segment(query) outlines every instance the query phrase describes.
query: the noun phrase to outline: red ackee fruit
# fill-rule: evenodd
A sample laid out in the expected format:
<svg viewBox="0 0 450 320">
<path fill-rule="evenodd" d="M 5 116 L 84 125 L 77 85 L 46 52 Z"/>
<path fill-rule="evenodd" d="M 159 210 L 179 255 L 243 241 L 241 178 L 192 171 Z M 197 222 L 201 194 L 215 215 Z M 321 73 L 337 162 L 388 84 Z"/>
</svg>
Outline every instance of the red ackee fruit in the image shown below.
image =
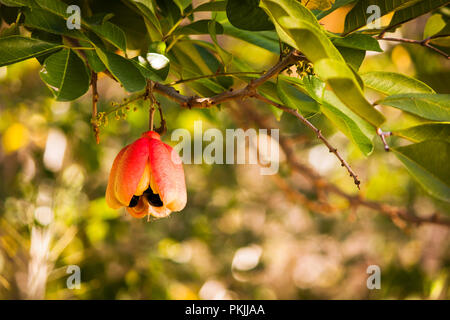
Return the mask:
<svg viewBox="0 0 450 320">
<path fill-rule="evenodd" d="M 180 211 L 185 207 L 187 199 L 184 173 L 181 160 L 173 148 L 161 141 L 159 134 L 153 131 L 143 132 L 142 137 L 122 149 L 117 155 L 111 169 L 106 194 L 106 201 L 109 207 L 116 209 L 124 206 L 133 217 L 140 218 L 150 215 L 160 218 L 166 217 L 173 211 Z"/>
</svg>

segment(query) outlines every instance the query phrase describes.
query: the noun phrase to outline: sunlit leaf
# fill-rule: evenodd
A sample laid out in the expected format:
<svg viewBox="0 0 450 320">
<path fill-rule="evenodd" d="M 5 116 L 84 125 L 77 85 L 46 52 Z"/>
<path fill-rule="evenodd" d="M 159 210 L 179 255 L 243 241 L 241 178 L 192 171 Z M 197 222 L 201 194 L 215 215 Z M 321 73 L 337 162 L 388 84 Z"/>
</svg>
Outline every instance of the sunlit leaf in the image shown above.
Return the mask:
<svg viewBox="0 0 450 320">
<path fill-rule="evenodd" d="M 394 134 L 402 137 L 414 142 L 420 142 L 426 140 L 436 139 L 445 141 L 450 142 L 450 122 L 428 122 L 430 123 L 425 123 L 415 126 L 395 131 Z"/>
<path fill-rule="evenodd" d="M 405 166 L 411 175 L 428 193 L 437 198 L 445 201 L 450 202 L 450 143 L 439 140 L 429 140 L 402 147 L 392 149 L 397 157 Z"/>
<path fill-rule="evenodd" d="M 130 92 L 134 92 L 142 90 L 145 88 L 146 84 L 145 78 L 141 74 L 133 62 L 121 56 L 111 52 L 105 51 L 100 48 L 96 48 L 96 51 L 99 57 L 107 68 L 116 79 L 123 85 L 126 90 Z"/>
<path fill-rule="evenodd" d="M 279 97 L 285 106 L 298 110 L 303 116 L 310 116 L 320 111 L 320 105 L 313 99 L 304 93 L 301 92 L 297 87 L 282 80 L 279 80 L 277 84 L 277 92 Z"/>
<path fill-rule="evenodd" d="M 327 82 L 333 89 L 333 90 L 342 102 L 356 113 L 369 122 L 376 126 L 380 126 L 385 120 L 384 116 L 378 111 L 366 100 L 362 91 L 354 74 L 344 63 L 329 59 L 321 59 L 314 65 L 314 69 L 318 76 Z"/>
<path fill-rule="evenodd" d="M 388 72 L 378 71 L 373 72 L 369 72 L 361 75 L 361 79 L 362 78 L 366 87 L 376 90 L 384 94 L 389 95 L 399 94 L 406 93 L 434 93 L 434 90 L 424 83 L 418 80 L 399 73 Z"/>
<path fill-rule="evenodd" d="M 89 87 L 89 75 L 86 67 L 83 61 L 70 49 L 65 49 L 53 54 L 46 59 L 40 73 L 41 78 L 47 85 L 57 100 L 62 101 L 70 101 L 75 99 L 86 93 Z"/>
<path fill-rule="evenodd" d="M 389 96 L 382 100 L 376 103 L 379 104 L 390 106 L 412 113 L 426 119 L 438 121 L 450 121 L 450 94 L 431 94 L 411 93 L 409 94 L 398 94 Z"/>
<path fill-rule="evenodd" d="M 328 118 L 359 148 L 364 155 L 369 155 L 373 150 L 373 145 L 372 140 L 375 134 L 374 128 L 367 122 L 362 119 L 343 104 L 332 91 L 326 91 L 322 101 L 321 110 L 325 115 Z"/>
<path fill-rule="evenodd" d="M 63 46 L 59 44 L 46 42 L 36 39 L 18 36 L 9 36 L 11 37 L 0 38 L 0 66 L 8 65 L 24 60 L 43 55 L 56 50 Z"/>
<path fill-rule="evenodd" d="M 240 29 L 255 31 L 268 30 L 273 29 L 273 25 L 270 21 L 268 15 L 264 11 L 259 5 L 260 0 L 228 0 L 226 10 L 227 16 L 231 24 L 236 27 Z"/>
</svg>

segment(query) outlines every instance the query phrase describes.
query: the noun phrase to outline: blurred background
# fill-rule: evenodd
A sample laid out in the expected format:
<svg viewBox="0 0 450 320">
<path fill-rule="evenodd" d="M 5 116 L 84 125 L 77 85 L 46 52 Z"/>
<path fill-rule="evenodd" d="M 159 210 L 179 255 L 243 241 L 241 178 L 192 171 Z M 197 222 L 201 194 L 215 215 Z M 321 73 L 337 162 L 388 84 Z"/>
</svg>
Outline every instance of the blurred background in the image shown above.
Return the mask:
<svg viewBox="0 0 450 320">
<path fill-rule="evenodd" d="M 124 210 L 111 210 L 106 205 L 104 196 L 110 167 L 118 151 L 146 131 L 148 123 L 148 104 L 134 103 L 124 116 L 110 115 L 108 125 L 101 127 L 100 144 L 96 145 L 90 124 L 91 97 L 90 93 L 73 103 L 55 102 L 38 74 L 40 66 L 36 58 L 0 69 L 0 299 L 44 298 L 49 299 L 415 299 L 450 299 L 450 270 L 449 229 L 434 225 L 404 226 L 377 212 L 362 208 L 350 209 L 343 199 L 331 200 L 340 209 L 328 214 L 319 213 L 287 194 L 273 176 L 260 176 L 258 165 L 184 165 L 189 202 L 182 212 L 172 214 L 169 218 L 152 221 L 132 219 Z M 300 137 L 295 144 L 295 155 L 329 180 L 351 194 L 357 190 L 338 162 L 314 136 L 294 118 L 284 114 L 278 122 L 266 106 L 250 100 L 213 110 L 187 110 L 158 95 L 168 124 L 168 132 L 162 139 L 171 145 L 170 132 L 178 128 L 192 130 L 194 121 L 203 120 L 203 129 L 217 128 L 224 133 L 226 128 L 253 127 L 253 123 L 237 113 L 238 107 L 250 108 L 279 128 L 281 136 Z M 449 206 L 430 197 L 414 182 L 393 154 L 385 153 L 379 140 L 373 154 L 367 158 L 343 135 L 334 131 L 326 119 L 319 116 L 312 120 L 341 151 L 363 181 L 361 194 L 369 199 L 411 208 L 424 218 L 436 211 L 449 212 Z M 393 71 L 416 77 L 429 85 L 439 93 L 450 93 L 450 63 L 421 46 L 382 43 L 385 53 L 369 54 L 360 71 Z M 275 54 L 237 39 L 219 36 L 223 47 L 259 70 L 266 70 L 279 59 Z M 99 79 L 100 111 L 112 110 L 111 102 L 119 103 L 128 96 L 118 84 L 106 77 Z M 281 154 L 280 177 L 307 193 L 311 187 L 301 175 L 292 172 Z M 391 108 L 384 108 L 391 129 L 412 125 L 421 121 Z M 403 25 L 396 35 L 407 38 L 420 38 L 427 17 Z M 378 265 L 381 269 L 381 290 L 367 290 L 368 265 Z M 80 289 L 67 289 L 68 265 L 78 265 L 81 271 Z M 392 137 L 389 141 L 393 147 L 403 142 Z M 366 92 L 371 101 L 377 99 L 376 92 Z"/>
</svg>

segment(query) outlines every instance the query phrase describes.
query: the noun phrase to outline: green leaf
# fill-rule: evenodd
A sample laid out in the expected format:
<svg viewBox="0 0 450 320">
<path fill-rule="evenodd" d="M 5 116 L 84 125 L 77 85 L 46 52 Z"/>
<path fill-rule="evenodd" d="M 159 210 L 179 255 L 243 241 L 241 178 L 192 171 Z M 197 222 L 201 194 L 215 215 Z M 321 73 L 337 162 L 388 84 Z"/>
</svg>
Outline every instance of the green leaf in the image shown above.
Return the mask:
<svg viewBox="0 0 450 320">
<path fill-rule="evenodd" d="M 133 0 L 136 6 L 145 18 L 145 24 L 150 36 L 153 41 L 158 41 L 162 39 L 162 34 L 161 25 L 159 20 L 156 15 L 154 6 L 152 0 Z"/>
<path fill-rule="evenodd" d="M 25 19 L 24 24 L 29 27 L 40 29 L 50 33 L 63 35 L 78 39 L 87 39 L 80 31 L 76 29 L 70 30 L 67 27 L 66 20 L 60 16 L 46 10 L 38 8 L 32 8 L 34 9 L 24 8 Z"/>
<path fill-rule="evenodd" d="M 377 40 L 371 36 L 366 34 L 354 33 L 343 37 L 339 37 L 333 36 L 331 40 L 332 40 L 333 44 L 337 46 L 369 51 L 382 52 L 383 50 L 381 49 Z"/>
<path fill-rule="evenodd" d="M 170 67 L 169 60 L 163 55 L 156 53 L 147 53 L 146 59 L 142 56 L 138 56 L 130 60 L 138 67 L 144 77 L 151 80 L 155 81 L 160 82 L 164 81 L 167 77 Z"/>
<path fill-rule="evenodd" d="M 233 58 L 233 56 L 228 52 L 223 49 L 219 44 L 216 37 L 217 24 L 219 24 L 215 21 L 213 20 L 208 23 L 208 27 L 209 33 L 216 49 L 224 66 L 224 70 L 226 71 Z"/>
<path fill-rule="evenodd" d="M 413 19 L 417 17 L 432 11 L 443 5 L 448 4 L 448 0 L 421 0 L 409 7 L 396 11 L 387 29 L 391 29 L 395 26 L 397 26 Z"/>
<path fill-rule="evenodd" d="M 211 70 L 195 46 L 190 42 L 186 42 L 179 42 L 174 46 L 170 52 L 171 65 L 178 71 L 183 79 L 187 79 L 215 72 L 218 70 Z M 226 89 L 216 81 L 212 79 L 201 79 L 186 83 L 189 87 L 197 93 L 203 96 L 210 96 L 224 91 Z"/>
<path fill-rule="evenodd" d="M 273 82 L 269 81 L 264 83 L 257 88 L 258 93 L 267 98 L 279 104 L 283 104 L 283 102 L 278 95 L 277 89 L 277 85 Z M 269 104 L 268 106 L 271 111 L 274 115 L 278 122 L 280 120 L 283 113 L 283 110 L 280 109 L 274 106 Z"/>
<path fill-rule="evenodd" d="M 248 31 L 236 28 L 231 25 L 232 24 L 227 23 L 222 25 L 224 29 L 224 34 L 240 39 L 265 49 L 276 54 L 280 53 L 278 38 L 274 31 Z"/>
<path fill-rule="evenodd" d="M 175 4 L 179 7 L 181 12 L 182 12 L 191 4 L 192 0 L 173 0 Z"/>
<path fill-rule="evenodd" d="M 83 95 L 88 90 L 90 78 L 85 65 L 82 59 L 78 57 L 76 53 L 69 49 L 65 49 L 53 54 L 46 59 L 42 68 L 40 71 L 40 77 L 47 85 L 55 97 L 59 101 L 71 101 Z"/>
<path fill-rule="evenodd" d="M 226 8 L 227 17 L 231 24 L 240 29 L 254 31 L 269 30 L 273 29 L 273 25 L 270 21 L 268 16 L 263 9 L 259 7 L 259 0 L 228 0 Z"/>
<path fill-rule="evenodd" d="M 105 51 L 103 49 L 96 47 L 96 52 L 103 63 L 111 73 L 123 86 L 126 90 L 130 92 L 134 92 L 142 90 L 145 88 L 146 84 L 145 78 L 142 75 L 133 62 L 121 56 L 111 52 Z"/>
<path fill-rule="evenodd" d="M 329 58 L 344 61 L 339 52 L 328 38 L 311 12 L 298 2 L 291 0 L 282 0 L 277 2 L 270 0 L 263 0 L 262 4 L 265 9 L 270 15 L 275 24 L 277 32 L 281 40 L 293 47 L 301 51 L 308 59 L 314 63 L 320 59 Z"/>
<path fill-rule="evenodd" d="M 208 26 L 211 21 L 214 21 L 212 20 L 207 19 L 203 20 L 199 20 L 192 23 L 179 28 L 173 33 L 178 34 L 189 35 L 194 34 L 208 34 L 209 32 Z M 215 27 L 215 33 L 217 34 L 221 34 L 225 31 L 221 24 L 216 22 Z"/>
<path fill-rule="evenodd" d="M 365 98 L 363 93 L 353 72 L 345 63 L 330 59 L 323 59 L 314 64 L 314 69 L 317 75 L 328 83 L 342 102 L 360 116 L 378 128 L 385 120 L 384 116 L 371 105 Z"/>
<path fill-rule="evenodd" d="M 89 66 L 93 71 L 97 73 L 102 72 L 106 70 L 106 67 L 101 60 L 97 54 L 95 50 L 84 50 L 83 52 L 85 53 Z"/>
<path fill-rule="evenodd" d="M 369 18 L 374 12 L 367 12 L 367 8 L 371 5 L 375 5 L 379 7 L 381 16 L 383 16 L 393 11 L 399 10 L 405 8 L 414 4 L 421 0 L 397 0 L 393 1 L 379 0 L 359 0 L 356 4 L 350 11 L 346 16 L 345 21 L 345 25 L 344 32 L 349 33 L 366 25 Z"/>
<path fill-rule="evenodd" d="M 204 3 L 198 6 L 194 9 L 194 12 L 214 11 L 225 11 L 226 9 L 227 1 L 213 1 L 215 2 L 210 2 Z"/>
<path fill-rule="evenodd" d="M 25 7 L 23 6 L 32 7 L 36 7 L 36 5 L 34 1 L 32 0 L 0 0 L 0 3 L 6 5 L 4 6 L 17 7 Z"/>
<path fill-rule="evenodd" d="M 364 155 L 369 155 L 373 150 L 373 145 L 372 140 L 375 134 L 375 129 L 367 122 L 362 119 L 343 104 L 333 92 L 329 91 L 325 91 L 324 97 L 322 101 L 321 110 L 327 118 L 331 120 L 341 132 L 342 132 L 359 148 Z"/>
<path fill-rule="evenodd" d="M 394 132 L 394 134 L 407 139 L 413 142 L 421 142 L 425 140 L 429 140 L 433 139 L 442 140 L 450 142 L 450 122 L 431 122 L 425 123 L 404 129 L 399 130 Z"/>
<path fill-rule="evenodd" d="M 9 36 L 11 37 L 0 38 L 0 67 L 18 62 L 24 60 L 43 55 L 56 50 L 63 46 L 59 44 L 46 42 L 36 39 L 19 36 Z"/>
<path fill-rule="evenodd" d="M 124 52 L 126 52 L 127 45 L 126 40 L 125 34 L 122 29 L 110 22 L 106 21 L 101 24 L 96 24 L 90 19 L 85 19 L 88 24 L 89 29 L 90 29 L 100 37 L 113 45 Z"/>
<path fill-rule="evenodd" d="M 445 47 L 450 47 L 450 31 L 450 22 L 448 18 L 440 14 L 435 14 L 429 18 L 425 27 L 424 31 L 423 38 L 426 39 L 430 37 L 434 37 L 434 39 L 430 39 L 430 43 Z"/>
<path fill-rule="evenodd" d="M 426 119 L 438 121 L 450 121 L 450 94 L 434 94 L 410 93 L 408 94 L 398 94 L 389 96 L 382 100 L 376 103 L 379 104 L 390 106 L 412 113 Z"/>
<path fill-rule="evenodd" d="M 402 147 L 392 149 L 399 160 L 403 163 L 410 174 L 428 193 L 437 198 L 444 201 L 450 202 L 450 143 L 439 140 L 429 140 Z"/>
<path fill-rule="evenodd" d="M 426 39 L 434 35 L 439 33 L 447 24 L 442 15 L 440 14 L 434 14 L 428 19 L 424 29 L 423 38 L 424 39 Z"/>
<path fill-rule="evenodd" d="M 156 0 L 157 5 L 160 9 L 160 11 L 166 19 L 168 29 L 169 29 L 177 22 L 181 19 L 181 11 L 179 7 L 177 6 L 173 0 Z M 161 21 L 162 26 L 164 23 L 164 21 Z"/>
<path fill-rule="evenodd" d="M 321 103 L 324 97 L 326 84 L 319 77 L 309 75 L 303 78 L 303 84 L 308 93 L 312 98 Z"/>
<path fill-rule="evenodd" d="M 41 8 L 45 9 L 50 12 L 61 17 L 66 18 L 70 16 L 70 15 L 67 11 L 68 4 L 65 3 L 59 0 L 39 0 L 37 1 L 36 1 Z"/>
<path fill-rule="evenodd" d="M 360 67 L 364 59 L 366 54 L 365 50 L 354 49 L 346 47 L 342 47 L 338 46 L 336 48 L 338 49 L 340 53 L 343 57 L 346 62 L 356 70 L 358 70 Z"/>
<path fill-rule="evenodd" d="M 376 90 L 384 94 L 388 95 L 392 95 L 406 93 L 434 93 L 434 90 L 424 83 L 416 79 L 407 76 L 402 74 L 390 72 L 382 72 L 376 71 L 374 72 L 369 72 L 361 75 L 361 79 L 362 78 L 366 87 Z"/>
<path fill-rule="evenodd" d="M 279 79 L 277 86 L 277 93 L 283 104 L 290 108 L 298 110 L 301 114 L 308 117 L 313 115 L 320 111 L 320 107 L 318 103 L 313 99 L 307 95 L 303 93 L 295 86 L 285 81 Z"/>
</svg>

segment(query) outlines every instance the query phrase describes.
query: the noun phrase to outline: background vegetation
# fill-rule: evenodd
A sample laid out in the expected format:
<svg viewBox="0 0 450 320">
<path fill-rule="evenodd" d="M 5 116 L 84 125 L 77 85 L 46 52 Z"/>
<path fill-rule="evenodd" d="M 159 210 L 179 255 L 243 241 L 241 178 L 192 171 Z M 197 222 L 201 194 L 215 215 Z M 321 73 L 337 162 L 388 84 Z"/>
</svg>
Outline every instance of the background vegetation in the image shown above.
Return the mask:
<svg viewBox="0 0 450 320">
<path fill-rule="evenodd" d="M 267 71 L 280 60 L 280 42 L 270 20 L 259 18 L 266 11 L 251 11 L 256 17 L 229 15 L 236 1 L 218 1 L 200 9 L 201 1 L 69 1 L 82 7 L 83 28 L 92 44 L 66 29 L 64 19 L 48 8 L 54 1 L 43 1 L 35 8 L 34 1 L 0 0 L 0 58 L 6 59 L 6 40 L 19 36 L 44 40 L 59 48 L 34 58 L 0 67 L 0 299 L 35 298 L 60 299 L 357 299 L 405 298 L 450 299 L 450 246 L 448 225 L 433 223 L 448 218 L 448 149 L 426 149 L 434 143 L 426 142 L 421 148 L 443 166 L 427 168 L 440 174 L 435 185 L 417 183 L 394 152 L 386 152 L 379 136 L 359 129 L 369 123 L 343 106 L 355 120 L 340 126 L 335 123 L 341 118 L 309 96 L 304 80 L 318 79 L 312 71 L 294 67 L 283 71 L 280 82 L 270 81 L 260 88 L 260 94 L 287 105 L 291 96 L 295 108 L 319 128 L 357 174 L 362 186 L 360 192 L 337 160 L 311 130 L 294 117 L 251 97 L 204 109 L 188 109 L 161 94 L 154 93 L 162 107 L 169 131 L 162 139 L 171 145 L 170 133 L 177 128 L 192 130 L 194 121 L 202 119 L 204 128 L 280 128 L 282 153 L 278 176 L 260 176 L 258 165 L 184 165 L 189 200 L 186 209 L 165 219 L 150 221 L 133 219 L 122 210 L 110 210 L 104 198 L 109 170 L 117 152 L 148 129 L 149 100 L 126 102 L 143 93 L 132 72 L 141 72 L 144 78 L 169 85 L 181 80 L 175 87 L 183 95 L 211 96 L 232 87 L 240 88 L 261 74 L 224 75 L 189 81 L 184 80 L 217 73 L 258 72 Z M 384 37 L 418 40 L 413 42 L 383 40 L 371 42 L 373 31 L 351 33 L 361 36 L 352 49 L 349 38 L 332 43 L 366 82 L 365 96 L 370 103 L 385 98 L 386 93 L 373 90 L 364 75 L 373 71 L 396 72 L 409 77 L 413 88 L 434 91 L 441 101 L 420 106 L 425 114 L 403 112 L 405 104 L 378 107 L 388 120 L 382 128 L 399 133 L 386 139 L 392 149 L 436 138 L 448 147 L 448 109 L 450 80 L 447 37 L 439 36 L 430 43 L 438 52 L 419 41 L 445 31 L 449 10 L 445 1 L 422 1 L 430 6 L 410 9 L 417 15 L 396 25 L 401 7 L 383 10 L 382 26 L 396 26 Z M 321 1 L 312 1 L 307 6 L 322 23 L 327 38 L 350 32 L 362 28 L 354 11 L 368 1 L 324 1 L 325 7 L 312 7 Z M 123 76 L 105 57 L 98 60 L 102 51 L 130 58 L 152 52 L 168 56 L 171 70 L 155 70 L 146 63 Z M 52 71 L 52 54 L 67 54 L 72 70 L 83 70 L 87 58 L 89 68 L 67 87 L 51 84 L 65 76 Z M 92 100 L 88 70 L 98 72 L 98 113 L 109 122 L 93 120 L 100 130 L 98 145 L 92 131 Z M 381 290 L 366 289 L 367 267 L 371 264 L 379 265 L 382 273 Z M 81 267 L 81 289 L 69 290 L 66 285 L 68 264 Z M 440 132 L 432 122 L 431 129 L 404 131 L 400 130 L 439 120 Z M 425 113 L 435 103 L 444 111 L 435 118 Z M 281 44 L 286 52 L 298 48 L 296 43 Z M 404 82 L 402 78 L 385 87 L 387 91 Z M 252 9 L 257 1 L 240 1 Z M 417 1 L 403 1 L 407 9 Z M 336 185 L 346 196 L 332 188 Z M 42 70 L 50 71 L 47 79 Z"/>
</svg>

